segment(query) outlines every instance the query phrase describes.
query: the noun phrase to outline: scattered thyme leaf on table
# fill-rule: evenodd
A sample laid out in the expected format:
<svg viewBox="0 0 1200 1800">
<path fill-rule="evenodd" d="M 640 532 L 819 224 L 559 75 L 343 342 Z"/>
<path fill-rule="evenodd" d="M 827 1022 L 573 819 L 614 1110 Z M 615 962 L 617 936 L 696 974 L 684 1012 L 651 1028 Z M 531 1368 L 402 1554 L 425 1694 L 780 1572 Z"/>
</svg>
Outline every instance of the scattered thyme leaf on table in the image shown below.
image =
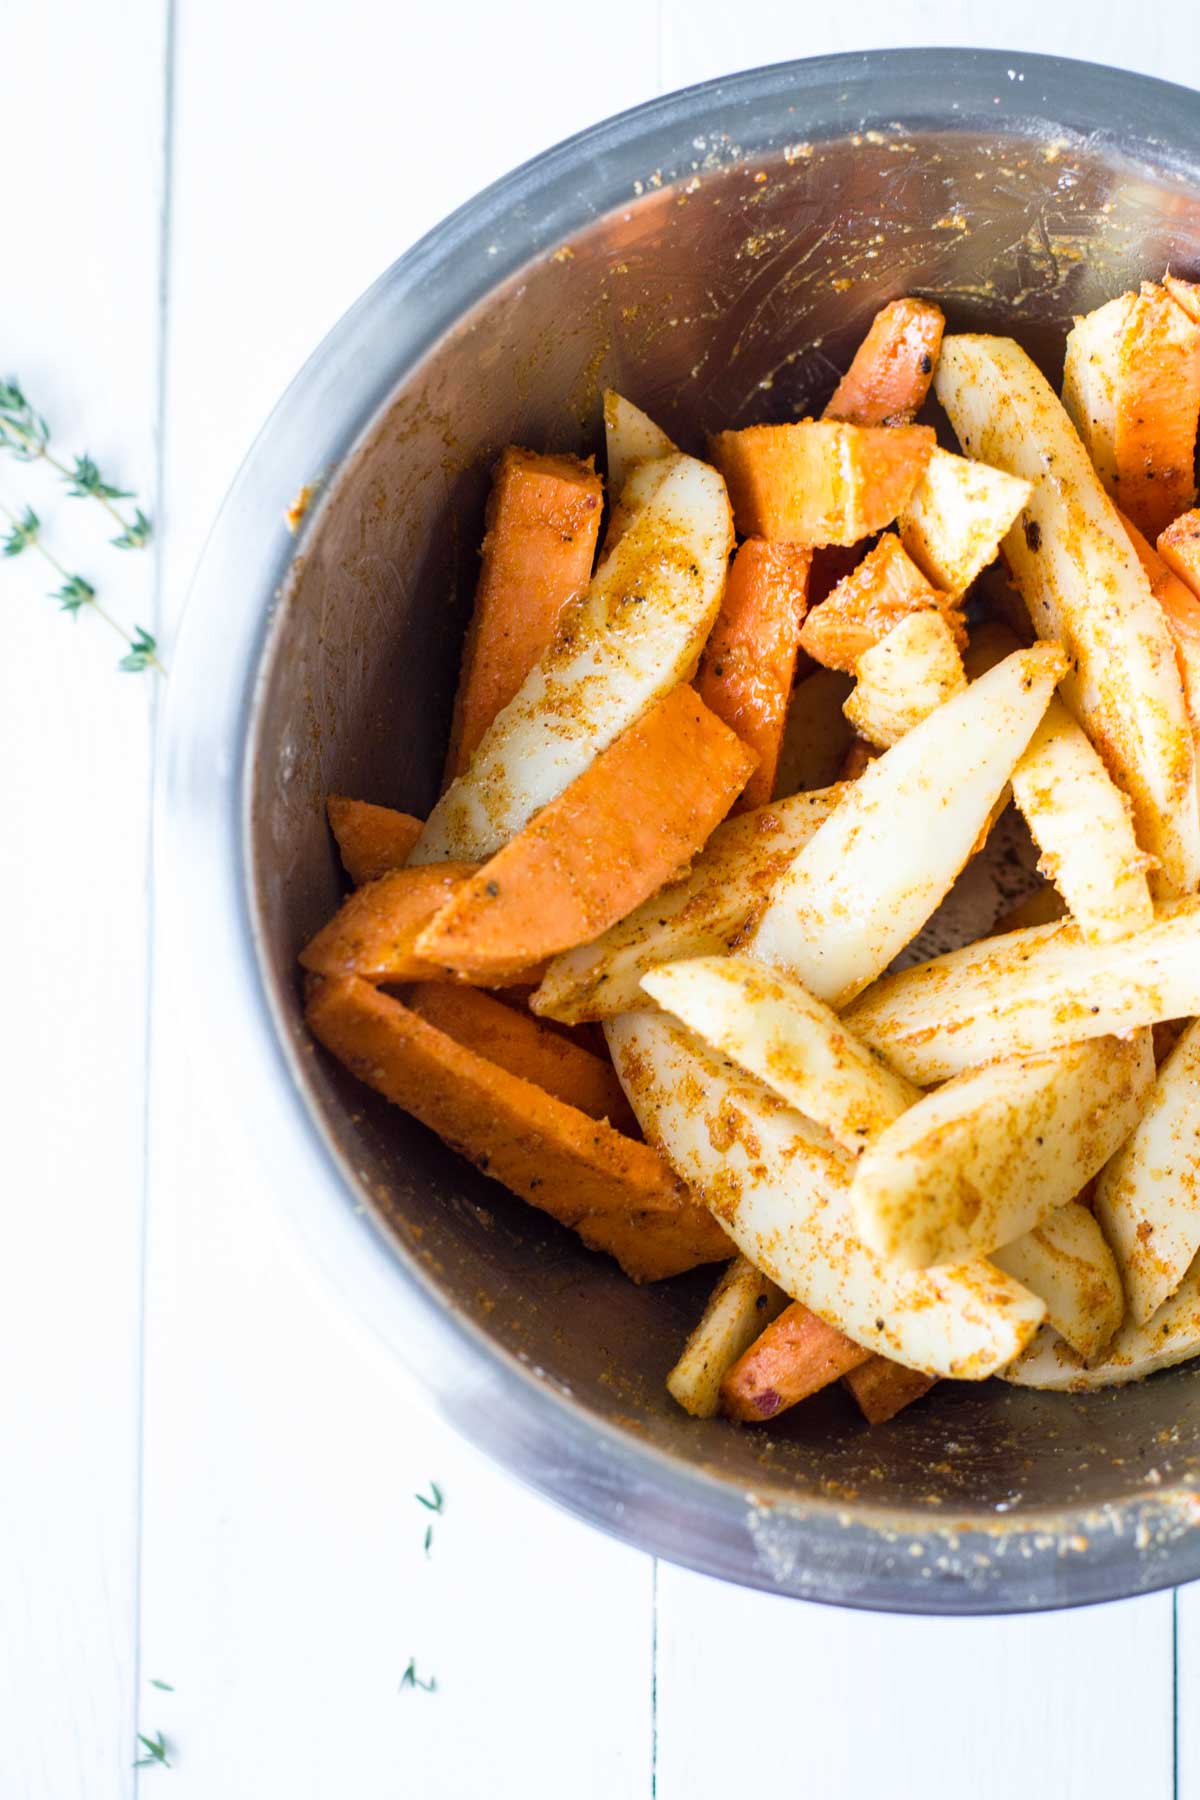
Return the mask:
<svg viewBox="0 0 1200 1800">
<path fill-rule="evenodd" d="M 401 1678 L 399 1685 L 399 1692 L 408 1689 L 418 1689 L 430 1693 L 435 1692 L 437 1688 L 437 1682 L 435 1677 L 423 1679 L 417 1675 L 415 1658 L 411 1658 Z"/>
<path fill-rule="evenodd" d="M 444 1494 L 436 1482 L 430 1481 L 430 1496 L 418 1493 L 413 1496 L 423 1508 L 436 1515 L 441 1515 L 444 1510 Z M 424 1553 L 428 1557 L 431 1552 L 433 1537 L 433 1525 L 431 1521 L 427 1526 L 424 1536 Z"/>
<path fill-rule="evenodd" d="M 160 1731 L 152 1738 L 139 1732 L 137 1740 L 143 1748 L 143 1753 L 137 1757 L 133 1766 L 137 1768 L 155 1766 L 172 1767 L 168 1755 L 168 1744 Z"/>
<path fill-rule="evenodd" d="M 173 1685 L 157 1678 L 150 1678 L 150 1685 L 158 1690 L 169 1693 L 175 1693 Z"/>
</svg>

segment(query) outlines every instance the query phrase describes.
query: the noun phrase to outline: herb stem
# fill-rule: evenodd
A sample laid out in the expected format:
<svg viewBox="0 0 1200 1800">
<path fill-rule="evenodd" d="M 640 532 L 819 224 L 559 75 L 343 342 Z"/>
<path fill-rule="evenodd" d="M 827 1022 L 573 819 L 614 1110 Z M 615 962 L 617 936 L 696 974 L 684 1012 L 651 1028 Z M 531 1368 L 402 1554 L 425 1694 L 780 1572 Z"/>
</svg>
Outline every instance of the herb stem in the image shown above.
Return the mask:
<svg viewBox="0 0 1200 1800">
<path fill-rule="evenodd" d="M 168 672 L 154 650 L 145 650 L 128 630 L 103 607 L 92 592 L 85 604 L 115 633 L 122 639 L 130 651 L 141 655 L 146 666 L 153 667 L 161 677 Z M 25 533 L 25 540 L 61 578 L 65 584 L 70 584 L 74 578 L 57 556 L 47 548 L 41 539 L 37 530 Z M 0 512 L 17 531 L 24 531 L 23 520 L 0 500 Z"/>
</svg>

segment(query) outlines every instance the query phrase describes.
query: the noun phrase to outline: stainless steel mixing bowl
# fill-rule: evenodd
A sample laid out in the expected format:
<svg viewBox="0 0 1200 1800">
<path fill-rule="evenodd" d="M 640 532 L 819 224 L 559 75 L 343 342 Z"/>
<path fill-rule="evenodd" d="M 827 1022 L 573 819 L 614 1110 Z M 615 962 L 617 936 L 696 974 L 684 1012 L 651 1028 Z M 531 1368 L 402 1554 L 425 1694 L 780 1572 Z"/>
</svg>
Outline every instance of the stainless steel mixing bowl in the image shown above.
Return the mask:
<svg viewBox="0 0 1200 1800">
<path fill-rule="evenodd" d="M 335 905 L 340 883 L 321 803 L 331 788 L 422 812 L 435 795 L 490 466 L 500 445 L 598 449 L 601 387 L 610 382 L 644 405 L 687 447 L 716 426 L 792 417 L 818 407 L 875 307 L 907 290 L 938 297 L 953 325 L 1014 331 L 1057 377 L 1066 321 L 1147 274 L 1200 267 L 1200 98 L 1182 89 L 1086 64 L 1007 54 L 932 50 L 834 57 L 763 70 L 672 96 L 587 132 L 499 182 L 441 225 L 386 273 L 329 336 L 280 403 L 232 489 L 201 568 L 173 683 L 161 827 L 164 877 L 204 951 L 197 993 L 238 1107 L 252 1110 L 276 1190 L 349 1303 L 427 1382 L 454 1424 L 527 1482 L 628 1541 L 699 1569 L 784 1593 L 862 1606 L 941 1612 L 1017 1610 L 1127 1595 L 1200 1575 L 1200 1368 L 1086 1399 L 951 1384 L 886 1427 L 866 1431 L 838 1392 L 808 1403 L 767 1432 L 688 1420 L 667 1398 L 662 1379 L 711 1282 L 710 1272 L 639 1290 L 573 1237 L 486 1180 L 311 1049 L 301 1025 L 295 951 Z M 282 529 L 283 505 L 315 474 L 324 481 L 298 546 Z"/>
</svg>

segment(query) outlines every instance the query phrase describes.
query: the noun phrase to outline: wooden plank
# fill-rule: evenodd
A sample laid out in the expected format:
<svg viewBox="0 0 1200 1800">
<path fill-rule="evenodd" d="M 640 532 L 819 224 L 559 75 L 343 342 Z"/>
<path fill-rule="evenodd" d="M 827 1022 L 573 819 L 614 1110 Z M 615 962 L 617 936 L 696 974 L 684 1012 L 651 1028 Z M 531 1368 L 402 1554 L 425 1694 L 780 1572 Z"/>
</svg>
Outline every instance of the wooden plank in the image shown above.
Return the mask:
<svg viewBox="0 0 1200 1800">
<path fill-rule="evenodd" d="M 0 1429 L 5 1473 L 0 1485 L 0 1792 L 27 1800 L 116 1799 L 133 1793 L 145 987 L 147 847 L 152 678 L 115 673 L 120 646 L 92 617 L 70 622 L 46 596 L 58 579 L 29 551 L 1 568 L 6 642 L 0 664 L 0 710 L 9 765 L 0 905 L 4 933 L 7 1052 L 4 1058 L 5 1252 L 0 1262 Z M 154 472 L 158 172 L 161 123 L 161 3 L 136 0 L 119 11 L 32 6 L 5 9 L 3 32 L 9 216 L 1 373 L 17 375 L 67 453 L 89 449 L 109 478 L 136 488 L 149 508 Z M 35 505 L 49 546 L 92 581 L 115 614 L 151 624 L 154 557 L 107 547 L 113 528 L 93 503 L 67 498 L 61 480 L 0 455 L 0 502 Z"/>
<path fill-rule="evenodd" d="M 956 1620 L 857 1614 L 761 1596 L 660 1565 L 657 1682 L 657 1797 L 666 1800 L 737 1791 L 751 1763 L 757 1792 L 793 1780 L 798 1746 L 803 1746 L 804 1788 L 829 1800 L 856 1800 L 872 1794 L 919 1795 L 925 1800 L 1007 1800 L 1021 1792 L 1077 1800 L 1129 1792 L 1144 1800 L 1170 1800 L 1172 1790 L 1171 1594 L 1076 1612 L 998 1619 Z"/>
<path fill-rule="evenodd" d="M 612 1800 L 646 1793 L 650 1760 L 652 1572 L 649 1560 L 615 1546 L 519 1490 L 432 1418 L 408 1380 L 351 1326 L 295 1248 L 236 1098 L 223 1087 L 219 1047 L 189 1042 L 172 982 L 185 954 L 168 912 L 163 919 L 152 1114 L 143 1614 L 144 1668 L 177 1689 L 157 1696 L 152 1720 L 177 1750 L 172 1794 L 206 1800 L 215 1792 L 313 1794 L 552 1797 L 567 1793 Z M 629 0 L 619 0 L 582 55 L 575 22 L 528 31 L 505 12 L 395 9 L 347 0 L 332 31 L 325 6 L 181 0 L 172 224 L 169 467 L 171 597 L 181 595 L 212 513 L 250 436 L 321 333 L 411 238 L 510 164 L 575 127 L 651 91 L 653 49 Z M 433 1478 L 447 1495 L 428 1561 L 422 1543 L 427 1516 L 412 1496 Z M 410 1656 L 437 1692 L 399 1687 Z"/>
</svg>

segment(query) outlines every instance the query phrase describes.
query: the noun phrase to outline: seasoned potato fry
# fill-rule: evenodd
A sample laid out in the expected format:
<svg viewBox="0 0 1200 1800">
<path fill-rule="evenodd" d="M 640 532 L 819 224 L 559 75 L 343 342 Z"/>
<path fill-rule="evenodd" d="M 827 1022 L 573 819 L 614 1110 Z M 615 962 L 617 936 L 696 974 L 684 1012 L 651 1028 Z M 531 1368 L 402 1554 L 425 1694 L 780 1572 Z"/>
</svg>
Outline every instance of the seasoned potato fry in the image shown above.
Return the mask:
<svg viewBox="0 0 1200 1800">
<path fill-rule="evenodd" d="M 1154 917 L 1146 871 L 1150 860 L 1137 846 L 1129 800 L 1112 782 L 1099 756 L 1077 721 L 1060 701 L 1053 700 L 1012 774 L 1012 794 L 1042 854 L 1037 867 L 1057 886 L 1087 940 L 1100 943 L 1149 926 Z"/>
<path fill-rule="evenodd" d="M 1144 1325 L 1128 1317 L 1100 1360 L 1088 1366 L 1050 1325 L 1044 1326 L 1021 1356 L 1002 1372 L 1004 1379 L 1018 1385 L 1057 1391 L 1084 1392 L 1130 1383 L 1200 1354 L 1200 1258 L 1196 1260 L 1175 1292 Z"/>
<path fill-rule="evenodd" d="M 1027 355 L 1011 339 L 966 335 L 946 339 L 934 384 L 967 454 L 1032 481 L 1031 499 L 1004 541 L 1005 556 L 1039 635 L 1061 642 L 1073 665 L 1062 695 L 1096 746 L 1115 780 L 1132 799 L 1139 844 L 1161 862 L 1154 886 L 1165 895 L 1192 893 L 1200 883 L 1200 822 L 1192 732 L 1169 631 L 1118 517 L 1062 405 Z"/>
<path fill-rule="evenodd" d="M 1125 1298 L 1116 1261 L 1098 1222 L 1084 1205 L 1071 1201 L 1050 1214 L 1039 1226 L 992 1253 L 992 1260 L 1047 1304 L 1047 1322 L 1084 1361 L 1091 1360 L 1105 1349 L 1121 1325 L 1125 1310 Z"/>
<path fill-rule="evenodd" d="M 1077 318 L 1072 331 L 1067 335 L 1062 396 L 1063 403 L 1103 484 L 1111 494 L 1119 483 L 1115 452 L 1118 373 L 1121 345 L 1135 295 L 1130 291 L 1111 300 L 1085 317 Z"/>
<path fill-rule="evenodd" d="M 326 799 L 327 817 L 337 843 L 343 865 L 356 887 L 404 866 L 422 828 L 422 821 L 410 815 L 390 808 L 331 794 Z"/>
<path fill-rule="evenodd" d="M 1141 528 L 1153 536 L 1195 502 L 1194 457 L 1200 413 L 1200 326 L 1162 285 L 1144 282 L 1139 292 L 1121 296 L 1078 323 L 1068 338 L 1063 397 L 1065 404 L 1110 493 Z"/>
<path fill-rule="evenodd" d="M 689 873 L 667 886 L 591 943 L 554 958 L 530 1004 L 537 1014 L 573 1024 L 649 1005 L 640 985 L 643 974 L 661 963 L 725 951 L 765 900 L 773 882 L 844 797 L 847 787 L 837 786 L 777 801 L 718 826 Z"/>
<path fill-rule="evenodd" d="M 1105 1167 L 1096 1188 L 1095 1212 L 1118 1258 L 1133 1321 L 1143 1326 L 1175 1290 L 1200 1250 L 1200 1022 L 1190 1024 L 1160 1067 L 1155 1085 L 1137 1128 Z"/>
<path fill-rule="evenodd" d="M 891 523 L 910 496 L 935 446 L 935 435 L 928 426 L 876 427 L 809 419 L 793 424 L 755 426 L 719 433 L 711 440 L 710 453 L 727 480 L 739 535 L 815 545 L 850 545 Z"/>
<path fill-rule="evenodd" d="M 1177 518 L 1160 534 L 1157 544 L 1158 554 L 1200 605 L 1200 509 L 1194 509 Z"/>
<path fill-rule="evenodd" d="M 953 597 L 960 597 L 997 554 L 1002 541 L 1031 494 L 1031 484 L 1024 479 L 946 451 L 936 447 L 921 478 L 898 518 L 899 535 L 906 551 L 933 584 Z"/>
<path fill-rule="evenodd" d="M 1090 1036 L 1123 1035 L 1139 1027 L 1200 1013 L 1200 898 L 1160 903 L 1151 928 L 1104 944 L 1089 944 L 1074 922 L 1030 927 L 995 936 L 880 980 L 846 1011 L 845 1024 L 911 1081 L 924 1087 L 999 1057 L 1031 1055 Z"/>
<path fill-rule="evenodd" d="M 806 790 L 821 789 L 835 782 L 855 734 L 841 710 L 853 687 L 850 676 L 820 666 L 796 684 L 789 703 L 776 773 L 774 794 L 780 798 Z"/>
<path fill-rule="evenodd" d="M 676 447 L 668 436 L 646 413 L 612 389 L 606 389 L 603 396 L 607 475 L 610 500 L 616 500 L 621 494 L 635 464 L 664 458 L 676 453 Z"/>
<path fill-rule="evenodd" d="M 700 958 L 661 966 L 642 977 L 645 991 L 711 1047 L 763 1082 L 791 1105 L 828 1130 L 838 1143 L 855 1155 L 921 1097 L 918 1089 L 892 1074 L 876 1056 L 853 1039 L 831 1010 L 796 982 L 742 955 Z"/>
<path fill-rule="evenodd" d="M 514 697 L 489 727 L 465 773 L 452 783 L 433 810 L 409 860 L 412 865 L 450 859 L 479 860 L 493 854 L 695 665 L 719 608 L 732 538 L 728 501 L 720 475 L 706 465 L 683 456 L 664 459 L 666 473 L 657 490 L 600 567 L 584 597 Z"/>
<path fill-rule="evenodd" d="M 854 1164 L 828 1135 L 785 1106 L 750 1078 L 738 1075 L 695 1037 L 661 1014 L 627 1014 L 605 1026 L 615 1066 L 644 1131 L 718 1218 L 742 1252 L 792 1297 L 861 1345 L 928 1373 L 979 1380 L 1007 1365 L 1030 1338 L 1045 1305 L 992 1265 L 982 1261 L 926 1272 L 901 1271 L 880 1261 L 856 1238 L 849 1211 L 849 1176 Z"/>
<path fill-rule="evenodd" d="M 680 1406 L 694 1417 L 713 1417 L 718 1409 L 721 1381 L 764 1328 L 788 1306 L 787 1297 L 779 1287 L 740 1254 L 731 1261 L 714 1290 L 696 1327 L 689 1336 L 679 1359 L 667 1376 L 666 1387 Z"/>
<path fill-rule="evenodd" d="M 861 737 L 884 749 L 896 743 L 939 706 L 968 685 L 953 635 L 941 612 L 913 613 L 894 627 L 883 640 L 861 656 L 856 667 L 856 684 L 843 709 Z"/>
<path fill-rule="evenodd" d="M 1155 1079 L 1149 1032 L 1138 1032 L 1131 1041 L 1098 1037 L 1033 1057 L 1000 1061 L 956 1077 L 906 1110 L 865 1149 L 853 1177 L 851 1199 L 856 1227 L 870 1249 L 906 1268 L 921 1268 L 987 1254 L 1032 1229 L 1081 1190 L 1136 1126 Z"/>
<path fill-rule="evenodd" d="M 1174 300 L 1191 320 L 1200 324 L 1200 284 L 1178 278 L 1168 272 L 1164 277 L 1163 285 Z"/>
<path fill-rule="evenodd" d="M 967 643 L 962 614 L 946 595 L 933 587 L 910 557 L 894 532 L 886 532 L 866 555 L 807 616 L 800 635 L 801 647 L 824 667 L 853 673 L 862 655 L 883 640 L 899 622 L 915 613 L 942 611 L 959 649 Z"/>
<path fill-rule="evenodd" d="M 1066 665 L 1058 648 L 1044 643 L 1018 652 L 931 714 L 853 783 L 845 800 L 775 884 L 763 915 L 744 946 L 751 955 L 795 974 L 813 994 L 840 1010 L 882 971 L 928 919 L 967 862 Z"/>
</svg>

